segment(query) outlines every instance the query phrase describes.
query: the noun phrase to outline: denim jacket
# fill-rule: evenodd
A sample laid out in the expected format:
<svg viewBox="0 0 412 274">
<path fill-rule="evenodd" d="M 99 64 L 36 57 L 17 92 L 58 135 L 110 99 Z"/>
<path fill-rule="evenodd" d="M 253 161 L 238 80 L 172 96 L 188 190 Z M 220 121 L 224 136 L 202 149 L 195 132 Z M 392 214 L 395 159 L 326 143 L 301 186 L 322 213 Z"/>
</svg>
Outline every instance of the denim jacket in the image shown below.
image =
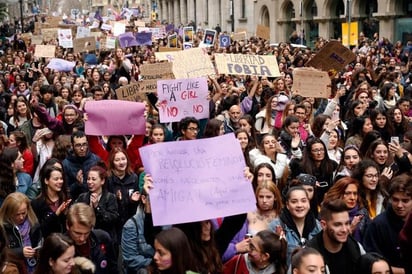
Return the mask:
<svg viewBox="0 0 412 274">
<path fill-rule="evenodd" d="M 144 236 L 144 221 L 145 215 L 141 206 L 137 208 L 136 214 L 125 223 L 122 234 L 121 243 L 122 253 L 124 266 L 127 274 L 132 273 L 136 273 L 139 269 L 147 267 L 152 261 L 154 254 L 154 250 L 151 245 L 148 244 Z M 136 223 L 132 220 L 134 219 Z"/>
<path fill-rule="evenodd" d="M 321 231 L 321 227 L 320 223 L 317 219 L 316 221 L 316 225 L 314 229 L 309 233 L 308 239 L 302 239 L 296 232 L 286 225 L 279 218 L 274 219 L 269 225 L 269 229 L 273 231 L 276 231 L 276 226 L 281 226 L 285 234 L 286 242 L 287 240 L 287 265 L 290 265 L 291 261 L 291 257 L 293 250 L 297 248 L 305 245 L 305 241 L 307 241 L 311 239 L 317 234 Z"/>
</svg>

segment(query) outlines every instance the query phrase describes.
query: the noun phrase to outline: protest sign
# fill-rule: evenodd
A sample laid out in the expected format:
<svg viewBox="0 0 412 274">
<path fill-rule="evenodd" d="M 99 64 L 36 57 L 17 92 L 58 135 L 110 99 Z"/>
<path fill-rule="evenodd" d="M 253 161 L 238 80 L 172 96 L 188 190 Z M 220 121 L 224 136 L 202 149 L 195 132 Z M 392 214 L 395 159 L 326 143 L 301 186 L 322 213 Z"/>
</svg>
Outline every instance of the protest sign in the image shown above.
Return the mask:
<svg viewBox="0 0 412 274">
<path fill-rule="evenodd" d="M 114 22 L 113 30 L 111 31 L 113 31 L 113 35 L 115 36 L 119 36 L 119 35 L 124 33 L 126 28 L 126 24 L 124 23 L 118 22 Z"/>
<path fill-rule="evenodd" d="M 177 46 L 177 35 L 175 34 L 171 34 L 173 35 L 169 35 L 168 38 L 168 47 L 172 48 L 176 48 Z"/>
<path fill-rule="evenodd" d="M 318 70 L 311 68 L 295 68 L 293 71 L 293 82 L 292 91 L 296 92 L 300 95 L 304 97 L 325 98 L 329 98 L 331 91 L 331 81 L 329 76 L 327 72 Z"/>
<path fill-rule="evenodd" d="M 247 36 L 246 32 L 236 32 L 238 33 L 233 33 L 232 36 L 233 41 L 245 41 L 247 37 Z"/>
<path fill-rule="evenodd" d="M 134 22 L 135 26 L 140 27 L 145 27 L 145 22 L 143 21 L 137 20 Z"/>
<path fill-rule="evenodd" d="M 55 57 L 55 53 L 56 47 L 55 45 L 42 45 L 38 44 L 37 46 L 36 44 L 34 55 L 36 57 L 51 57 L 51 58 Z"/>
<path fill-rule="evenodd" d="M 204 38 L 202 42 L 203 45 L 206 46 L 210 46 L 214 45 L 217 33 L 216 30 L 208 29 L 206 29 L 205 32 Z"/>
<path fill-rule="evenodd" d="M 31 44 L 34 45 L 41 45 L 43 42 L 43 36 L 41 35 L 33 35 L 31 39 Z"/>
<path fill-rule="evenodd" d="M 140 75 L 142 79 L 140 87 L 142 92 L 157 92 L 157 81 L 159 80 L 174 79 L 173 71 L 172 70 L 173 64 L 169 62 L 161 62 L 163 63 L 145 64 L 140 67 Z"/>
<path fill-rule="evenodd" d="M 174 29 L 174 24 L 169 24 L 165 26 L 165 31 L 168 32 L 175 30 Z"/>
<path fill-rule="evenodd" d="M 95 37 L 92 36 L 90 37 L 76 38 L 74 41 L 73 47 L 74 49 L 74 53 L 79 53 L 96 50 L 96 42 Z"/>
<path fill-rule="evenodd" d="M 125 32 L 127 33 L 120 34 L 118 37 L 119 43 L 121 48 L 123 48 L 123 49 L 127 47 L 137 46 L 138 44 L 136 40 L 136 38 L 132 32 Z"/>
<path fill-rule="evenodd" d="M 89 37 L 90 35 L 90 29 L 88 27 L 84 27 L 78 26 L 77 29 L 76 38 L 78 38 Z"/>
<path fill-rule="evenodd" d="M 105 42 L 106 48 L 107 49 L 114 49 L 116 45 L 116 38 L 114 37 L 107 37 L 106 40 L 106 44 Z"/>
<path fill-rule="evenodd" d="M 71 62 L 63 59 L 57 58 L 52 58 L 47 66 L 47 68 L 57 70 L 55 71 L 65 72 L 72 71 L 73 67 L 75 66 L 75 62 Z"/>
<path fill-rule="evenodd" d="M 146 32 L 139 32 L 141 33 L 136 33 L 136 38 L 138 46 L 139 45 L 152 45 L 152 33 L 150 32 L 144 33 Z"/>
<path fill-rule="evenodd" d="M 179 51 L 183 50 L 180 48 L 175 48 L 163 47 L 159 47 L 159 52 L 168 52 Z M 156 51 L 155 54 L 157 53 Z"/>
<path fill-rule="evenodd" d="M 122 86 L 115 90 L 116 92 L 117 97 L 119 100 L 132 101 L 136 102 L 139 97 L 140 99 L 140 95 L 139 94 L 141 89 L 141 82 L 135 82 L 131 84 L 126 86 Z"/>
<path fill-rule="evenodd" d="M 342 44 L 348 46 L 348 35 L 350 40 L 350 45 L 358 46 L 358 22 L 351 22 L 350 25 L 350 29 L 349 27 L 349 23 L 343 23 L 341 24 L 342 30 Z M 350 31 L 350 35 L 349 35 L 349 31 Z"/>
<path fill-rule="evenodd" d="M 215 74 L 215 69 L 206 50 L 201 48 L 193 48 L 190 49 L 173 53 L 172 57 L 173 59 L 173 73 L 177 79 L 184 78 L 191 78 L 202 77 Z"/>
<path fill-rule="evenodd" d="M 249 75 L 265 76 L 270 77 L 276 77 L 280 76 L 279 68 L 275 56 L 259 55 L 232 54 L 231 54 L 215 54 L 215 58 L 217 69 L 220 74 Z"/>
<path fill-rule="evenodd" d="M 351 50 L 343 46 L 340 42 L 336 41 L 331 41 L 325 45 L 316 55 L 305 64 L 306 67 L 313 67 L 321 70 L 330 72 L 335 71 L 339 71 L 345 68 L 346 65 L 355 60 L 356 56 Z"/>
<path fill-rule="evenodd" d="M 72 33 L 71 29 L 58 29 L 58 31 L 59 45 L 63 47 L 64 48 L 73 48 L 73 40 Z"/>
<path fill-rule="evenodd" d="M 48 42 L 49 41 L 57 38 L 58 36 L 58 28 L 45 28 L 41 30 L 41 34 L 43 37 L 44 41 Z"/>
<path fill-rule="evenodd" d="M 89 116 L 85 124 L 85 133 L 88 135 L 114 135 L 137 134 L 145 134 L 145 120 L 144 116 L 145 104 L 138 102 L 129 102 L 118 100 L 102 100 L 98 101 L 87 101 L 85 105 L 85 110 Z"/>
<path fill-rule="evenodd" d="M 151 174 L 155 186 L 150 193 L 150 200 L 154 225 L 158 226 L 199 221 L 239 214 L 256 210 L 256 201 L 251 183 L 245 179 L 243 171 L 246 166 L 243 154 L 239 144 L 232 133 L 217 137 L 187 141 L 166 142 L 143 147 L 139 151 L 147 174 Z"/>
<path fill-rule="evenodd" d="M 228 35 L 221 35 L 219 38 L 219 46 L 222 47 L 229 47 L 231 43 L 230 36 Z"/>
<path fill-rule="evenodd" d="M 270 28 L 267 26 L 262 25 L 258 24 L 256 30 L 256 36 L 266 40 L 270 40 Z"/>
<path fill-rule="evenodd" d="M 207 99 L 208 93 L 207 81 L 206 78 L 188 78 L 190 79 L 162 80 L 157 82 L 157 92 L 159 100 L 159 117 L 161 123 L 174 122 L 180 121 L 183 117 L 191 116 L 198 119 L 209 118 L 209 100 Z"/>
<path fill-rule="evenodd" d="M 193 44 L 191 43 L 183 43 L 183 50 L 187 50 L 193 48 Z"/>
<path fill-rule="evenodd" d="M 193 38 L 194 32 L 193 27 L 184 27 L 183 30 L 183 42 L 192 43 L 193 43 Z"/>
</svg>

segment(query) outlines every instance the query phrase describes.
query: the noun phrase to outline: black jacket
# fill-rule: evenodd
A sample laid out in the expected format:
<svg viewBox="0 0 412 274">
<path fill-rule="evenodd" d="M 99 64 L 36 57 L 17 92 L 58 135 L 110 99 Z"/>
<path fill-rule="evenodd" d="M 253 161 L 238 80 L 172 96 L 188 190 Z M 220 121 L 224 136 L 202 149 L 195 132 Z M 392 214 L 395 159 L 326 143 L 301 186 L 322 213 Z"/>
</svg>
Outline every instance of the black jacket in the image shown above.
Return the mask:
<svg viewBox="0 0 412 274">
<path fill-rule="evenodd" d="M 31 204 L 40 224 L 42 235 L 46 238 L 52 233 L 62 233 L 66 231 L 66 218 L 65 214 L 61 214 L 58 216 L 55 214 L 46 201 L 44 197 L 39 197 L 31 201 Z"/>
</svg>

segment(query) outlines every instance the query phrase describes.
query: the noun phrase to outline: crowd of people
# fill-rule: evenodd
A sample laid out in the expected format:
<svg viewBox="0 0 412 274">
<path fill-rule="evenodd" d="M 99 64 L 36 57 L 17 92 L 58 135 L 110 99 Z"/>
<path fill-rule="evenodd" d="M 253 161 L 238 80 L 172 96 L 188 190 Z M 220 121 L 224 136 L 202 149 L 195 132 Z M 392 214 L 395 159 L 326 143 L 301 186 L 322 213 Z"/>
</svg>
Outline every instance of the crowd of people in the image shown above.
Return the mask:
<svg viewBox="0 0 412 274">
<path fill-rule="evenodd" d="M 160 123 L 156 93 L 140 94 L 139 100 L 145 104 L 146 134 L 129 136 L 89 136 L 85 134 L 86 104 L 92 100 L 117 99 L 115 89 L 139 80 L 140 66 L 157 62 L 156 50 L 167 43 L 167 38 L 154 41 L 152 46 L 141 46 L 94 52 L 99 64 L 90 66 L 82 55 L 56 45 L 56 56 L 77 63 L 71 72 L 56 71 L 47 67 L 49 59 L 33 57 L 33 47 L 16 34 L 14 40 L 0 43 L 0 213 L 0 273 L 178 273 L 291 273 L 295 274 L 316 273 L 344 274 L 363 273 L 411 273 L 412 227 L 412 111 L 411 107 L 412 85 L 412 42 L 391 44 L 387 39 L 368 39 L 363 36 L 353 51 L 357 59 L 332 76 L 330 98 L 307 98 L 292 89 L 294 69 L 304 66 L 328 41 L 319 37 L 314 48 L 295 48 L 289 43 L 272 44 L 258 37 L 251 37 L 244 41 L 233 41 L 229 47 L 221 48 L 218 42 L 206 49 L 213 62 L 215 53 L 264 54 L 277 59 L 281 76 L 273 78 L 253 75 L 207 75 L 210 111 L 208 119 L 185 118 L 175 123 Z M 158 228 L 152 224 L 150 193 L 157 184 L 145 170 L 140 157 L 139 148 L 164 142 L 183 141 L 215 137 L 233 132 L 239 142 L 246 162 L 245 175 L 255 190 L 256 210 L 243 214 Z M 199 45 L 203 34 L 202 30 L 195 33 L 194 46 Z M 56 41 L 43 41 L 50 45 Z"/>
</svg>

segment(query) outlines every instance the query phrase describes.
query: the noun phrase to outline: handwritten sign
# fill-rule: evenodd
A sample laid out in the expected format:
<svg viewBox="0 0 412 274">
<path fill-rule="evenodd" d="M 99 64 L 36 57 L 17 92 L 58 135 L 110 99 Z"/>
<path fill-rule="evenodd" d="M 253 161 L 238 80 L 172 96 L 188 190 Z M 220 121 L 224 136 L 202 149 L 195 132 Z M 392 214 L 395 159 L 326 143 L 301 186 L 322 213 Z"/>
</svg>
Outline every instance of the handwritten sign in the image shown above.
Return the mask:
<svg viewBox="0 0 412 274">
<path fill-rule="evenodd" d="M 339 71 L 345 68 L 346 65 L 353 61 L 356 57 L 354 53 L 349 49 L 343 46 L 340 42 L 336 41 L 331 41 L 325 45 L 316 55 L 305 64 L 306 67 L 313 67 L 321 70 L 330 72 L 333 71 Z"/>
<path fill-rule="evenodd" d="M 232 133 L 217 137 L 188 141 L 167 142 L 143 147 L 139 149 L 146 172 L 151 174 L 155 186 L 150 193 L 153 221 L 156 226 L 198 221 L 250 212 L 256 208 L 256 202 L 251 184 L 244 178 L 243 171 L 245 163 L 240 146 Z"/>
<path fill-rule="evenodd" d="M 137 101 L 140 97 L 139 93 L 141 93 L 142 88 L 143 90 L 142 83 L 140 82 L 136 82 L 126 86 L 122 86 L 115 90 L 116 92 L 117 97 L 119 100 L 132 101 Z"/>
<path fill-rule="evenodd" d="M 157 81 L 159 80 L 174 79 L 173 71 L 172 70 L 173 64 L 168 62 L 162 62 L 164 63 L 145 64 L 140 67 L 140 75 L 142 79 L 141 91 L 148 92 L 157 92 Z"/>
<path fill-rule="evenodd" d="M 136 134 L 145 134 L 145 120 L 144 116 L 145 104 L 138 102 L 129 102 L 118 100 L 103 100 L 99 101 L 88 101 L 85 106 L 85 110 L 88 114 L 88 119 L 85 123 L 85 131 L 87 135 L 113 135 Z"/>
<path fill-rule="evenodd" d="M 272 56 L 260 55 L 231 54 L 230 54 L 215 54 L 215 59 L 218 71 L 221 74 L 249 75 L 265 76 L 272 77 L 276 77 L 280 76 L 279 68 L 277 62 L 276 57 Z"/>
<path fill-rule="evenodd" d="M 51 57 L 51 58 L 55 57 L 55 53 L 56 47 L 55 45 L 38 45 L 40 44 L 36 45 L 35 50 L 34 56 L 37 57 Z"/>
<path fill-rule="evenodd" d="M 43 40 L 49 42 L 49 41 L 57 38 L 58 36 L 58 28 L 45 28 L 41 30 L 41 33 L 43 37 Z"/>
<path fill-rule="evenodd" d="M 329 76 L 327 72 L 318 70 L 311 68 L 295 68 L 293 71 L 293 82 L 292 91 L 297 91 L 299 95 L 306 97 L 323 98 L 329 98 L 331 91 L 331 81 Z"/>
<path fill-rule="evenodd" d="M 31 44 L 34 45 L 41 45 L 43 42 L 43 36 L 41 35 L 33 35 L 31 39 Z"/>
<path fill-rule="evenodd" d="M 173 61 L 173 73 L 177 79 L 182 78 L 190 78 L 203 77 L 215 74 L 215 70 L 206 49 L 198 48 L 194 48 L 186 50 L 177 52 Z"/>
<path fill-rule="evenodd" d="M 80 53 L 85 52 L 92 51 L 96 49 L 96 42 L 95 37 L 92 36 L 90 37 L 76 38 L 73 43 L 74 53 Z"/>
<path fill-rule="evenodd" d="M 256 32 L 256 36 L 266 40 L 270 40 L 270 28 L 267 26 L 261 25 L 257 25 Z"/>
<path fill-rule="evenodd" d="M 244 31 L 242 32 L 233 33 L 232 36 L 232 40 L 235 41 L 245 41 L 247 39 L 247 35 L 246 31 Z"/>
<path fill-rule="evenodd" d="M 157 82 L 157 91 L 160 105 L 159 110 L 159 115 L 161 123 L 180 121 L 183 117 L 191 116 L 198 119 L 209 118 L 209 102 L 207 99 L 208 93 L 207 82 L 206 78 L 191 78 L 187 79 L 163 80 Z"/>
<path fill-rule="evenodd" d="M 90 29 L 87 27 L 83 27 L 79 26 L 77 27 L 77 31 L 76 38 L 78 38 L 89 37 L 90 35 Z"/>
</svg>

